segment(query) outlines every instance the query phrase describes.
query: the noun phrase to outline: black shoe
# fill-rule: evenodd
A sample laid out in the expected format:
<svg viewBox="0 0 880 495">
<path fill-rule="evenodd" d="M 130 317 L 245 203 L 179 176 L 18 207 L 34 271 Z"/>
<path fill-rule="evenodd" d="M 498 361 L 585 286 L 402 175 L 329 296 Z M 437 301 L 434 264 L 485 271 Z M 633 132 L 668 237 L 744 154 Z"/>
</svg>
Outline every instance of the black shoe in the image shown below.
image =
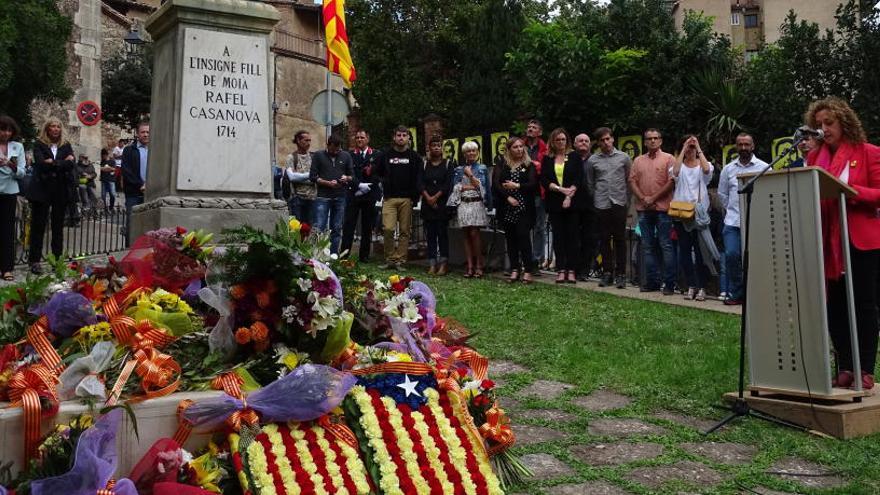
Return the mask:
<svg viewBox="0 0 880 495">
<path fill-rule="evenodd" d="M 30 272 L 35 275 L 42 275 L 43 271 L 40 263 L 32 263 L 30 267 Z"/>
<path fill-rule="evenodd" d="M 639 291 L 642 292 L 656 292 L 660 290 L 658 287 L 640 287 Z"/>
<path fill-rule="evenodd" d="M 600 280 L 598 284 L 599 287 L 607 287 L 611 285 L 613 283 L 611 275 L 604 275 Z"/>
<path fill-rule="evenodd" d="M 664 287 L 662 290 L 662 294 L 665 296 L 674 295 L 675 293 L 674 289 L 668 287 Z"/>
<path fill-rule="evenodd" d="M 589 276 L 584 274 L 578 276 L 578 280 L 582 282 L 589 282 L 590 280 Z"/>
<path fill-rule="evenodd" d="M 625 277 L 621 276 L 617 276 L 615 280 L 615 284 L 618 289 L 622 289 L 626 288 L 626 281 Z"/>
</svg>

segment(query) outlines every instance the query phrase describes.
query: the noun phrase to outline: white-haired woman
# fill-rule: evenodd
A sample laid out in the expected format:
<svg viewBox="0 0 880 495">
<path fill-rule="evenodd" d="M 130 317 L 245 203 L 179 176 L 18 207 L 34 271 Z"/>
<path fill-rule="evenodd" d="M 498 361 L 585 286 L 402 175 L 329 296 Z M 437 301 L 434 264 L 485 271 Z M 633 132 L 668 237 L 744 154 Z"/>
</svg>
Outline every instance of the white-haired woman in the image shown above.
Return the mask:
<svg viewBox="0 0 880 495">
<path fill-rule="evenodd" d="M 468 141 L 461 147 L 464 158 L 463 162 L 455 169 L 453 177 L 453 191 L 450 197 L 449 204 L 458 206 L 457 213 L 458 226 L 462 228 L 466 261 L 465 278 L 479 278 L 483 276 L 484 263 L 480 233 L 481 228 L 488 225 L 488 211 L 491 207 L 491 194 L 488 168 L 483 164 L 479 163 L 479 145 L 473 141 Z"/>
</svg>

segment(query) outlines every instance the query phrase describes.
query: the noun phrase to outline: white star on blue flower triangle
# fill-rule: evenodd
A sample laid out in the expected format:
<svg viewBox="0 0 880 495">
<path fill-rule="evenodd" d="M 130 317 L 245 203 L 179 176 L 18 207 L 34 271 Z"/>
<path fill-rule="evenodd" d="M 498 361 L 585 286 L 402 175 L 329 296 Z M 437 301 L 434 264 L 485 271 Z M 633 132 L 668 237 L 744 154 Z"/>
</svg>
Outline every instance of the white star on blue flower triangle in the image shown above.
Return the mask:
<svg viewBox="0 0 880 495">
<path fill-rule="evenodd" d="M 417 396 L 421 396 L 419 392 L 415 389 L 419 385 L 419 381 L 410 381 L 409 376 L 405 374 L 405 380 L 403 383 L 397 384 L 397 387 L 404 389 L 406 393 L 406 397 L 409 397 L 411 393 Z"/>
</svg>

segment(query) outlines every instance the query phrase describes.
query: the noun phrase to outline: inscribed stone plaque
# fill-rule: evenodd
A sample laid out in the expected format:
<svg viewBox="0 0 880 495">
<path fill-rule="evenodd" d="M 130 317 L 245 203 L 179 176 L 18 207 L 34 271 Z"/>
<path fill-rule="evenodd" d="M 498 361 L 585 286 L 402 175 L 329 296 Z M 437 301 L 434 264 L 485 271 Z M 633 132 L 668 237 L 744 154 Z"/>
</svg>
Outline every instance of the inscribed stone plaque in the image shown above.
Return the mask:
<svg viewBox="0 0 880 495">
<path fill-rule="evenodd" d="M 183 63 L 177 189 L 182 190 L 267 193 L 271 192 L 270 145 L 270 120 L 268 92 L 266 37 L 187 28 L 185 32 Z"/>
</svg>

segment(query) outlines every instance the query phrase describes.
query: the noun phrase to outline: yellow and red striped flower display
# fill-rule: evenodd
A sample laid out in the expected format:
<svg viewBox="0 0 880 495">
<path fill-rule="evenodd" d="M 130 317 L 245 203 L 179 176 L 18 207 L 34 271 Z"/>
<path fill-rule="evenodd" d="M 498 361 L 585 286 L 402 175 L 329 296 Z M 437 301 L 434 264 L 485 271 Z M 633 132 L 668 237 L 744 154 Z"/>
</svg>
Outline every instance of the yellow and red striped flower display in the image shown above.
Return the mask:
<svg viewBox="0 0 880 495">
<path fill-rule="evenodd" d="M 230 440 L 234 466 L 238 474 L 238 478 L 246 494 L 258 493 L 262 495 L 364 495 L 372 493 L 367 471 L 357 449 L 338 439 L 318 424 L 292 422 L 287 424 L 269 424 L 262 427 L 260 432 L 245 448 L 241 449 L 241 438 L 236 434 L 231 435 Z"/>
<path fill-rule="evenodd" d="M 406 400 L 400 400 L 382 392 L 383 386 L 357 385 L 349 393 L 360 414 L 358 425 L 351 424 L 353 429 L 359 428 L 367 442 L 361 442 L 361 452 L 370 457 L 377 468 L 379 480 L 375 480 L 382 493 L 390 495 L 488 495 L 503 494 L 499 481 L 493 472 L 480 437 L 474 431 L 466 408 L 455 391 L 438 391 L 433 376 L 418 377 L 424 380 L 416 390 L 423 399 L 421 403 L 411 400 L 408 393 Z"/>
</svg>

